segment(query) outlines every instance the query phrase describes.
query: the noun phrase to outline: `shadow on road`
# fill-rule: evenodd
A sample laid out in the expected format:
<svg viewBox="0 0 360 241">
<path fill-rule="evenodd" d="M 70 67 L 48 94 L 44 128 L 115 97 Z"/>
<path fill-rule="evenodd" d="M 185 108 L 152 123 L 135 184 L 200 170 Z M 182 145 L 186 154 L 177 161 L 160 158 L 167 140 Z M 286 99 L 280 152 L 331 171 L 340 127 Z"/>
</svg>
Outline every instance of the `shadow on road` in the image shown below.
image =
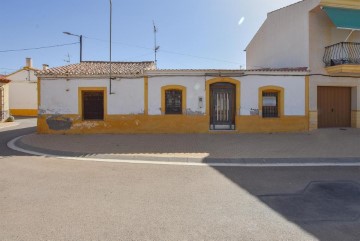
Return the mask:
<svg viewBox="0 0 360 241">
<path fill-rule="evenodd" d="M 360 234 L 360 184 L 360 167 L 352 168 L 350 172 L 348 167 L 262 167 L 235 168 L 231 167 L 212 167 L 241 188 L 245 190 L 289 221 L 295 224 L 299 227 L 320 240 L 359 240 Z M 334 175 L 328 175 L 331 173 L 337 173 Z"/>
</svg>

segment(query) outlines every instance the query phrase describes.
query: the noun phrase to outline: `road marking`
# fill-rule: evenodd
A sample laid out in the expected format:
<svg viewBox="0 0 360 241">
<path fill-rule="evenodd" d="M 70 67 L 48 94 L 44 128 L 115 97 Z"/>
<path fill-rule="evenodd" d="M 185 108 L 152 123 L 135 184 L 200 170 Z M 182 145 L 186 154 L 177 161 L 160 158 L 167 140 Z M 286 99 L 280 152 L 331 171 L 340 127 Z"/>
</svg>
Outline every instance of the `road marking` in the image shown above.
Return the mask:
<svg viewBox="0 0 360 241">
<path fill-rule="evenodd" d="M 45 157 L 51 157 L 59 159 L 70 160 L 86 161 L 97 162 L 120 163 L 125 164 L 136 164 L 159 165 L 186 166 L 212 167 L 360 167 L 360 163 L 339 163 L 341 162 L 334 163 L 328 162 L 330 163 L 315 163 L 317 162 L 309 163 L 220 163 L 206 163 L 184 162 L 177 162 L 159 161 L 137 160 L 111 159 L 92 158 L 80 157 L 71 157 L 49 154 L 24 149 L 15 145 L 16 142 L 20 139 L 26 135 L 24 135 L 15 138 L 7 143 L 7 146 L 11 149 L 21 152 L 33 155 Z"/>
</svg>

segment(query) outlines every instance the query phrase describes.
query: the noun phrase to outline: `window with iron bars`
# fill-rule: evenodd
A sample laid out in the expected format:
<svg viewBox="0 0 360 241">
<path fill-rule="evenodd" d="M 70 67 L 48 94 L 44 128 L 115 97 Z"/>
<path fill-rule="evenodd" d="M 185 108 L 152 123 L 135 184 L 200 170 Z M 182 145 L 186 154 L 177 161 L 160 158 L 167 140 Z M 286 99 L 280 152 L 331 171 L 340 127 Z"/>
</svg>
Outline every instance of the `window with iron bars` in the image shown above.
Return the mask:
<svg viewBox="0 0 360 241">
<path fill-rule="evenodd" d="M 84 91 L 83 93 L 82 91 L 83 105 L 83 120 L 103 120 L 104 118 L 104 92 L 102 91 Z"/>
<path fill-rule="evenodd" d="M 265 118 L 270 118 L 279 117 L 279 93 L 277 92 L 263 92 L 262 95 L 262 117 Z"/>
<path fill-rule="evenodd" d="M 166 90 L 165 93 L 165 114 L 182 114 L 182 91 L 180 90 Z"/>
</svg>

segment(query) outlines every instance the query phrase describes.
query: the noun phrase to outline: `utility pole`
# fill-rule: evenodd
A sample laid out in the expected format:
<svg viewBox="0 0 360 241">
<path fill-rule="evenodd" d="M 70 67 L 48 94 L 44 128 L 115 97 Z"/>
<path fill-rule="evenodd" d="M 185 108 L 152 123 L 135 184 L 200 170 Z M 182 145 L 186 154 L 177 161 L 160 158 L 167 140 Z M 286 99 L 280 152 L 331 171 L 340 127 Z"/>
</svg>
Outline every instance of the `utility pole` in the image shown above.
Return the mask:
<svg viewBox="0 0 360 241">
<path fill-rule="evenodd" d="M 157 29 L 154 21 L 153 20 L 153 24 L 154 38 L 154 49 L 155 61 L 155 65 L 157 69 L 157 53 L 160 47 L 160 46 L 157 45 Z"/>
</svg>

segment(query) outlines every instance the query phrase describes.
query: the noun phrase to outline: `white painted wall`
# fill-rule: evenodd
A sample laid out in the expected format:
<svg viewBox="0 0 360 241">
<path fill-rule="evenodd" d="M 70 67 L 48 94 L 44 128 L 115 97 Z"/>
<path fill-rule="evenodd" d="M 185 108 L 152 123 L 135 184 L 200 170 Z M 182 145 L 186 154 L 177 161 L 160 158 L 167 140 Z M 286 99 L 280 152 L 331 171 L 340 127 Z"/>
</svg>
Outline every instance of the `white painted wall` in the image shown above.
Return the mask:
<svg viewBox="0 0 360 241">
<path fill-rule="evenodd" d="M 37 109 L 38 105 L 37 100 L 37 78 L 34 74 L 34 70 L 29 70 L 24 69 L 9 75 L 7 78 L 12 81 L 9 83 L 10 92 L 9 100 L 10 104 L 10 109 Z"/>
<path fill-rule="evenodd" d="M 78 114 L 78 89 L 81 87 L 106 87 L 109 93 L 109 79 L 103 79 L 99 80 L 91 79 L 41 79 L 41 99 L 40 112 L 43 114 Z M 107 110 L 109 115 L 124 114 L 139 114 L 144 112 L 144 79 L 130 79 L 112 80 L 112 90 L 113 94 L 108 95 L 108 105 Z"/>
<path fill-rule="evenodd" d="M 240 79 L 241 81 L 241 110 L 240 108 L 241 115 L 250 115 L 250 109 L 258 109 L 258 92 L 260 87 L 266 86 L 273 85 L 284 88 L 284 115 L 291 116 L 295 115 L 295 116 L 299 115 L 300 116 L 305 115 L 305 77 L 301 76 L 289 76 L 285 77 L 277 76 L 248 76 Z"/>
<path fill-rule="evenodd" d="M 187 76 L 165 76 L 161 77 L 150 77 L 148 82 L 149 94 L 149 115 L 161 115 L 161 87 L 169 85 L 180 85 L 186 87 L 187 96 L 186 99 L 187 106 L 186 107 L 189 114 L 193 113 L 204 114 L 206 110 L 205 82 L 205 78 L 202 76 L 197 77 Z M 203 98 L 203 107 L 200 109 L 198 100 L 199 96 Z"/>
<path fill-rule="evenodd" d="M 109 106 L 108 110 L 108 114 L 144 114 L 144 78 L 138 79 L 118 79 L 112 81 L 112 90 L 113 94 L 108 97 Z"/>
<path fill-rule="evenodd" d="M 317 6 L 320 2 L 320 0 L 305 0 L 273 12 L 269 13 L 266 20 L 262 26 L 258 31 L 248 46 L 246 55 L 247 57 L 247 69 L 269 68 L 294 67 L 309 67 L 309 11 Z"/>
<path fill-rule="evenodd" d="M 305 115 L 305 81 L 303 76 L 290 76 L 286 77 L 266 76 L 249 76 L 234 79 L 240 80 L 241 86 L 241 96 L 236 98 L 241 98 L 241 115 L 250 115 L 250 108 L 258 109 L 258 91 L 260 87 L 271 85 L 279 86 L 284 88 L 285 115 Z M 47 79 L 41 79 L 41 103 L 40 110 L 42 114 L 78 114 L 78 87 L 105 87 L 109 88 L 107 79 L 99 80 L 81 79 L 73 80 L 59 79 L 55 80 Z M 186 87 L 187 94 L 186 98 L 188 114 L 205 114 L 207 97 L 205 89 L 206 79 L 204 76 L 195 77 L 189 76 L 164 76 L 162 77 L 149 77 L 148 85 L 149 109 L 149 115 L 161 115 L 161 87 L 169 85 L 181 85 Z M 108 96 L 108 114 L 114 115 L 127 114 L 142 114 L 144 111 L 144 79 L 124 79 L 112 81 L 113 90 L 114 94 Z M 199 96 L 203 98 L 203 107 L 200 109 L 198 100 Z"/>
<path fill-rule="evenodd" d="M 9 90 L 10 94 L 9 98 L 10 102 L 10 109 L 37 109 L 38 105 L 37 104 L 37 83 L 35 82 L 11 82 L 9 85 Z"/>
</svg>

